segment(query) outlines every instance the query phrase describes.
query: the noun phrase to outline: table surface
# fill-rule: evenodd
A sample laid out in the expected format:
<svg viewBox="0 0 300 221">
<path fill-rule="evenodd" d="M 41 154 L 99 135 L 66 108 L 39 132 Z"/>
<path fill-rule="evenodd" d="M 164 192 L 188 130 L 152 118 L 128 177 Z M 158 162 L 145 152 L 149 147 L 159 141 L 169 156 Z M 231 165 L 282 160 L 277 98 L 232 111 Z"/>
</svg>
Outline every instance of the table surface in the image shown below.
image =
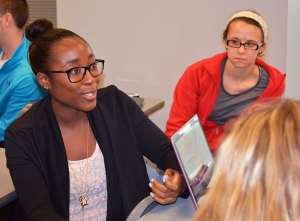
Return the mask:
<svg viewBox="0 0 300 221">
<path fill-rule="evenodd" d="M 171 221 L 169 220 L 176 221 L 180 221 L 191 220 L 196 211 L 196 209 L 193 204 L 191 198 L 190 200 L 190 197 L 186 199 L 178 198 L 177 200 L 174 204 L 164 205 L 160 205 L 160 204 L 155 207 L 150 211 L 138 220 L 141 221 L 151 221 L 155 220 L 164 221 Z"/>
<path fill-rule="evenodd" d="M 164 101 L 160 99 L 144 98 L 144 100 L 141 106 L 141 108 L 145 114 L 149 116 L 150 115 L 154 113 L 156 111 L 160 109 L 164 106 Z"/>
<path fill-rule="evenodd" d="M 0 207 L 1 207 L 7 204 L 16 199 L 16 195 L 14 187 L 10 176 L 9 171 L 6 166 L 5 148 L 0 148 L 0 199 Z M 145 114 L 149 116 L 151 114 L 160 109 L 164 106 L 164 101 L 159 99 L 144 98 L 143 104 L 141 105 L 141 109 L 143 110 Z"/>
<path fill-rule="evenodd" d="M 1 179 L 0 186 L 0 207 L 1 207 L 16 199 L 16 195 L 14 187 L 10 176 L 9 171 L 6 166 L 5 148 L 0 148 L 0 181 Z"/>
</svg>

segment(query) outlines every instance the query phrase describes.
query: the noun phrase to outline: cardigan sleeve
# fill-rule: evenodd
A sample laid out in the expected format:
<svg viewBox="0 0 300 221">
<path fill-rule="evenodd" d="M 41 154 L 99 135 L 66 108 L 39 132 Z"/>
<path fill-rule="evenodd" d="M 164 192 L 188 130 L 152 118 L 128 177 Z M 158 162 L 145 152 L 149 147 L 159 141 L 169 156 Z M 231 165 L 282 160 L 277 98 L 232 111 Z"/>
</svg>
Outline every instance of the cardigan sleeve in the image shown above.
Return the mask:
<svg viewBox="0 0 300 221">
<path fill-rule="evenodd" d="M 165 170 L 169 168 L 177 171 L 182 174 L 181 170 L 176 157 L 170 140 L 147 116 L 144 116 L 144 113 L 139 108 L 133 107 L 133 114 L 134 118 L 133 121 L 136 121 L 137 116 L 141 116 L 137 118 L 141 121 L 135 127 L 135 131 L 138 142 L 141 148 L 143 154 L 150 160 L 157 165 L 158 168 Z M 186 198 L 190 195 L 187 187 L 186 190 L 182 193 L 180 195 L 181 198 Z M 138 105 L 132 104 L 132 106 L 136 106 Z"/>
<path fill-rule="evenodd" d="M 133 125 L 137 140 L 141 149 L 142 154 L 154 163 L 156 164 L 159 169 L 165 170 L 169 168 L 182 173 L 173 149 L 170 139 L 147 117 L 136 103 L 130 98 L 125 94 L 124 98 L 128 103 L 128 108 L 130 113 L 131 119 Z M 180 198 L 187 198 L 189 195 L 188 187 L 184 192 L 180 194 Z"/>
<path fill-rule="evenodd" d="M 137 141 L 143 155 L 153 162 L 157 164 L 158 168 L 164 170 L 168 168 L 174 169 L 180 171 L 180 168 L 178 164 L 169 138 L 148 118 L 137 104 L 129 97 L 126 94 L 119 90 L 119 94 L 124 102 L 129 113 L 130 120 L 135 133 L 135 137 Z M 175 157 L 165 157 L 169 155 Z"/>
<path fill-rule="evenodd" d="M 5 133 L 5 143 L 6 149 L 5 149 L 7 160 L 7 166 L 10 172 L 14 186 L 16 190 L 17 196 L 25 214 L 26 220 L 35 221 L 35 220 L 54 221 L 52 220 L 58 221 L 69 220 L 58 215 L 51 203 L 49 193 L 43 176 L 41 171 L 37 165 L 40 164 L 36 153 L 29 148 L 29 144 L 34 145 L 30 140 L 31 140 L 25 132 L 18 133 L 8 129 Z"/>
</svg>

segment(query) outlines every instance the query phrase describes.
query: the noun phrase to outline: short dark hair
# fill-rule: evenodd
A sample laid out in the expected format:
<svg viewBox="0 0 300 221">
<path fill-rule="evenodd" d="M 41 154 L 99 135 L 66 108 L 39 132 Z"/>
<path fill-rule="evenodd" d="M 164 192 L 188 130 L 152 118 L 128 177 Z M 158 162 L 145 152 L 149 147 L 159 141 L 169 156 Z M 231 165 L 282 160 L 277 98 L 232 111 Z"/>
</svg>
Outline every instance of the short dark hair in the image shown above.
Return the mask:
<svg viewBox="0 0 300 221">
<path fill-rule="evenodd" d="M 27 21 L 29 14 L 29 10 L 28 5 L 26 0 L 0 0 L 0 15 L 4 15 L 4 14 L 8 13 L 12 14 L 14 20 L 17 27 L 21 29 L 24 27 Z"/>
</svg>

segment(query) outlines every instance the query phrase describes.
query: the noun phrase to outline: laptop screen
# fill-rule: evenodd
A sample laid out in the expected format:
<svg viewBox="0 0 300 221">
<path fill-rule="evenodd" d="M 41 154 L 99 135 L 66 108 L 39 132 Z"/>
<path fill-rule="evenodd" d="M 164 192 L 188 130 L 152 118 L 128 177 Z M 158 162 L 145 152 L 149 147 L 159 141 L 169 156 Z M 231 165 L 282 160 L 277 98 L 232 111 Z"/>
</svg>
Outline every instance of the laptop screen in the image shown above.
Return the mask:
<svg viewBox="0 0 300 221">
<path fill-rule="evenodd" d="M 177 158 L 189 189 L 191 197 L 196 208 L 197 209 L 202 197 L 205 193 L 209 184 L 212 175 L 214 163 L 214 159 L 197 115 L 195 115 L 181 128 L 171 137 L 172 144 Z"/>
</svg>

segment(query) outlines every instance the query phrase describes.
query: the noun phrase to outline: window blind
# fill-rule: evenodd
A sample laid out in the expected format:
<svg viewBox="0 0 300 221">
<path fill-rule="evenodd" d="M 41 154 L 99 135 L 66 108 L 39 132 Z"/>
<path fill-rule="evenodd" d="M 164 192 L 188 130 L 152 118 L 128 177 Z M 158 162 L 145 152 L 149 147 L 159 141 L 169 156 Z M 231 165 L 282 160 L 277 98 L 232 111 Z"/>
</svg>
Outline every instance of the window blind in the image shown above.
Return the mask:
<svg viewBox="0 0 300 221">
<path fill-rule="evenodd" d="M 27 0 L 27 1 L 29 8 L 29 17 L 25 27 L 29 24 L 33 22 L 34 20 L 42 18 L 45 18 L 51 21 L 56 29 L 57 25 L 57 15 L 56 4 L 56 0 Z"/>
</svg>

